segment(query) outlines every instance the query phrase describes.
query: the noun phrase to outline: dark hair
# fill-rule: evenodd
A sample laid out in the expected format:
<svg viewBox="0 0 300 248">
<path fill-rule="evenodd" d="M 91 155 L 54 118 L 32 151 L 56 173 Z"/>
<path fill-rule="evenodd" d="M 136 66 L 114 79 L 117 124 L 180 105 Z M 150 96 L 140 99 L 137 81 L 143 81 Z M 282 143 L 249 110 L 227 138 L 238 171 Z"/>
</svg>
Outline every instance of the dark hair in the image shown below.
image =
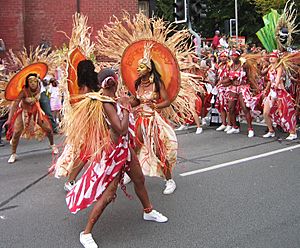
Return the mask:
<svg viewBox="0 0 300 248">
<path fill-rule="evenodd" d="M 105 68 L 103 69 L 99 72 L 97 77 L 98 79 L 98 83 L 100 86 L 101 88 L 101 84 L 104 79 L 108 77 L 114 77 L 116 80 L 117 76 L 114 70 L 110 68 Z"/>
<path fill-rule="evenodd" d="M 99 91 L 100 87 L 99 89 L 97 78 L 97 74 L 95 71 L 95 67 L 92 61 L 90 60 L 82 60 L 84 61 L 80 61 L 77 67 L 77 72 L 78 84 L 79 88 L 86 86 L 87 87 L 91 90 L 94 91 Z"/>
<path fill-rule="evenodd" d="M 150 72 L 150 74 L 153 74 L 154 78 L 155 88 L 155 92 L 159 92 L 160 90 L 160 84 L 163 83 L 161 79 L 161 76 L 157 70 L 155 64 L 153 60 L 151 58 L 151 68 L 152 68 Z M 137 90 L 139 86 L 141 83 L 141 77 L 139 77 L 135 82 L 135 89 Z"/>
<path fill-rule="evenodd" d="M 25 81 L 25 88 L 28 88 L 29 86 L 29 77 L 33 76 L 37 78 L 39 76 L 35 73 L 31 73 L 27 75 Z"/>
</svg>

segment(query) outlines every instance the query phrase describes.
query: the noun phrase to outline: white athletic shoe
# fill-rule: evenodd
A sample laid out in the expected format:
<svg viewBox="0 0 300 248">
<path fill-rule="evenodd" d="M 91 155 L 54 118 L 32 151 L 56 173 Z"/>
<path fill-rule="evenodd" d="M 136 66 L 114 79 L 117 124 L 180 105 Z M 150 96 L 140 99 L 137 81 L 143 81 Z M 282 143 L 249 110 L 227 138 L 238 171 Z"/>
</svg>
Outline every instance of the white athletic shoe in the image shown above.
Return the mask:
<svg viewBox="0 0 300 248">
<path fill-rule="evenodd" d="M 124 173 L 124 181 L 123 182 L 125 185 L 131 182 L 131 178 L 126 174 L 128 173 Z"/>
<path fill-rule="evenodd" d="M 80 235 L 80 243 L 86 248 L 98 248 L 98 246 L 95 242 L 93 238 L 91 233 L 85 234 L 83 233 L 85 232 L 81 232 Z"/>
<path fill-rule="evenodd" d="M 183 125 L 182 124 L 179 128 L 175 129 L 177 131 L 186 130 L 187 128 L 187 126 Z"/>
<path fill-rule="evenodd" d="M 248 133 L 248 138 L 250 138 L 254 137 L 254 131 L 253 130 L 249 130 Z"/>
<path fill-rule="evenodd" d="M 64 190 L 67 192 L 71 191 L 75 184 L 75 180 L 71 180 L 73 181 L 67 182 L 64 184 Z"/>
<path fill-rule="evenodd" d="M 275 137 L 275 132 L 269 132 L 264 135 L 263 134 L 263 138 Z"/>
<path fill-rule="evenodd" d="M 195 134 L 201 134 L 203 131 L 204 130 L 200 127 L 199 129 L 198 127 Z"/>
<path fill-rule="evenodd" d="M 291 140 L 289 141 L 297 139 L 297 134 L 289 134 L 289 136 L 285 139 L 287 140 Z"/>
<path fill-rule="evenodd" d="M 228 132 L 227 130 L 227 134 L 236 134 L 240 132 L 239 128 L 231 128 Z"/>
<path fill-rule="evenodd" d="M 16 160 L 16 155 L 14 152 L 12 155 L 11 153 L 10 159 L 9 157 L 8 163 L 14 163 Z"/>
<path fill-rule="evenodd" d="M 232 127 L 232 126 L 227 125 L 225 129 L 224 128 L 224 132 L 226 132 L 226 133 L 233 128 Z"/>
<path fill-rule="evenodd" d="M 55 154 L 55 155 L 59 153 L 58 149 L 55 144 L 51 145 L 50 144 L 50 148 L 52 149 L 53 154 Z"/>
<path fill-rule="evenodd" d="M 216 131 L 223 131 L 228 127 L 226 126 L 223 124 L 217 128 Z"/>
<path fill-rule="evenodd" d="M 168 181 L 167 179 L 165 186 L 166 186 L 164 192 L 163 190 L 163 194 L 171 194 L 175 191 L 176 187 L 176 184 L 174 180 L 173 179 L 169 179 Z"/>
<path fill-rule="evenodd" d="M 201 120 L 202 124 L 202 126 L 206 126 L 207 125 L 206 120 L 205 118 L 202 118 L 202 122 Z"/>
<path fill-rule="evenodd" d="M 168 218 L 162 214 L 157 211 L 153 209 L 150 213 L 145 213 L 144 211 L 143 218 L 145 220 L 150 221 L 154 221 L 160 223 L 164 223 L 168 221 Z"/>
</svg>

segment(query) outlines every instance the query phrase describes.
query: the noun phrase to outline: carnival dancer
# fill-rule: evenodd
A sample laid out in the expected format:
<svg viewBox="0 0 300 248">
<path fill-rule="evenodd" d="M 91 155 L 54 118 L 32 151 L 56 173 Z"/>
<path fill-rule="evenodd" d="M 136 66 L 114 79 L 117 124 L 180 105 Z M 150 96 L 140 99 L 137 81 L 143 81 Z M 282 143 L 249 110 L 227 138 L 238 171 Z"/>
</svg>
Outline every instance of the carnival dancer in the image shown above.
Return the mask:
<svg viewBox="0 0 300 248">
<path fill-rule="evenodd" d="M 266 138 L 275 137 L 275 133 L 274 129 L 272 125 L 272 121 L 273 121 L 282 127 L 284 131 L 289 132 L 289 136 L 285 139 L 290 140 L 297 139 L 296 126 L 296 114 L 295 105 L 293 99 L 289 93 L 285 89 L 284 84 L 285 76 L 285 72 L 284 68 L 280 63 L 280 55 L 278 51 L 273 51 L 270 55 L 270 64 L 267 79 L 268 77 L 268 85 L 265 92 L 269 92 L 267 96 L 264 100 L 264 111 L 263 113 L 265 121 L 268 127 L 268 133 L 262 136 Z"/>
<path fill-rule="evenodd" d="M 100 82 L 102 88 L 100 92 L 92 92 L 79 96 L 80 101 L 76 102 L 73 106 L 72 111 L 65 120 L 64 127 L 67 131 L 66 142 L 74 148 L 73 151 L 78 157 L 82 151 L 89 151 L 89 154 L 91 163 L 82 176 L 68 194 L 66 198 L 67 204 L 70 210 L 74 214 L 81 210 L 86 208 L 95 202 L 95 204 L 90 214 L 84 231 L 80 233 L 80 242 L 86 248 L 94 248 L 98 247 L 93 238 L 91 232 L 94 226 L 106 207 L 116 196 L 116 191 L 119 183 L 126 194 L 126 189 L 123 184 L 123 175 L 126 170 L 134 182 L 135 191 L 143 206 L 144 210 L 143 219 L 163 223 L 169 219 L 153 209 L 148 197 L 144 182 L 144 177 L 138 160 L 134 150 L 134 129 L 133 116 L 130 112 L 129 98 L 116 99 L 117 82 L 115 73 L 109 69 L 103 69 L 98 75 Z"/>
<path fill-rule="evenodd" d="M 227 86 L 228 86 L 230 82 L 229 75 L 230 65 L 228 59 L 228 52 L 224 50 L 220 53 L 219 57 L 220 63 L 218 64 L 217 71 L 217 81 L 216 88 L 218 92 L 216 100 L 215 106 L 218 110 L 221 116 L 222 124 L 222 125 L 217 128 L 216 131 L 222 131 L 226 132 L 230 130 L 232 126 L 228 117 L 228 95 Z"/>
<path fill-rule="evenodd" d="M 176 135 L 172 127 L 159 115 L 159 111 L 164 108 L 170 106 L 170 101 L 160 75 L 157 70 L 154 61 L 149 57 L 145 56 L 139 61 L 137 70 L 139 76 L 135 83 L 136 95 L 132 103 L 132 107 L 138 107 L 136 111 L 137 118 L 136 123 L 136 128 L 138 157 L 145 175 L 154 176 L 161 176 L 166 179 L 166 187 L 163 193 L 166 194 L 172 194 L 176 188 L 176 184 L 172 177 L 172 169 L 176 163 L 177 155 L 177 140 Z M 157 102 L 161 99 L 161 102 Z"/>
<path fill-rule="evenodd" d="M 254 108 L 255 103 L 250 92 L 250 83 L 247 78 L 247 74 L 245 66 L 240 59 L 241 54 L 239 50 L 233 50 L 231 53 L 232 65 L 230 66 L 229 77 L 230 81 L 230 85 L 228 88 L 229 100 L 228 104 L 229 112 L 229 116 L 232 127 L 226 134 L 232 134 L 239 133 L 240 130 L 236 123 L 236 116 L 237 102 L 243 111 L 245 115 L 248 127 L 248 137 L 250 138 L 254 136 L 254 131 L 252 125 L 252 117 L 250 113 L 250 108 Z"/>
<path fill-rule="evenodd" d="M 167 121 L 177 124 L 182 124 L 187 119 L 192 117 L 190 106 L 196 102 L 196 96 L 198 89 L 197 75 L 187 71 L 195 65 L 187 61 L 187 57 L 195 48 L 186 42 L 191 36 L 190 32 L 186 29 L 173 32 L 174 28 L 173 24 L 167 24 L 162 18 L 149 18 L 140 13 L 132 18 L 125 12 L 121 20 L 116 18 L 99 32 L 97 38 L 96 48 L 99 55 L 108 57 L 118 65 L 120 65 L 120 72 L 124 86 L 134 97 L 132 104 L 137 107 L 136 122 L 136 130 L 138 145 L 138 156 L 144 175 L 162 177 L 167 180 L 164 193 L 169 194 L 174 192 L 176 185 L 172 177 L 172 172 L 177 158 L 177 140 L 173 129 Z"/>
<path fill-rule="evenodd" d="M 95 71 L 95 66 L 91 60 L 83 60 L 78 63 L 77 69 L 77 73 L 78 93 L 83 94 L 91 92 L 97 92 L 101 89 L 98 83 L 97 74 Z M 68 176 L 68 179 L 64 186 L 65 191 L 70 191 L 75 184 L 76 179 L 78 175 L 84 166 L 88 161 L 90 157 L 87 151 L 82 151 L 81 155 L 77 158 L 68 162 L 72 163 L 72 167 L 68 173 L 64 176 Z M 59 158 L 56 163 L 60 166 L 59 164 L 65 164 L 64 157 L 64 152 L 68 152 L 69 146 L 65 146 L 65 150 L 62 155 L 61 159 Z M 69 165 L 60 165 L 64 167 Z"/>
<path fill-rule="evenodd" d="M 59 153 L 54 143 L 53 136 L 53 131 L 49 120 L 45 114 L 42 110 L 39 103 L 40 91 L 38 74 L 34 73 L 27 73 L 25 80 L 25 85 L 15 100 L 11 108 L 8 119 L 5 125 L 8 125 L 9 129 L 7 136 L 8 139 L 11 139 L 12 153 L 7 163 L 14 163 L 16 159 L 16 154 L 17 148 L 21 135 L 26 138 L 30 138 L 34 137 L 40 140 L 46 135 L 49 139 L 50 145 L 54 154 Z M 7 91 L 11 88 L 9 83 Z M 18 75 L 23 74 L 20 71 Z"/>
</svg>

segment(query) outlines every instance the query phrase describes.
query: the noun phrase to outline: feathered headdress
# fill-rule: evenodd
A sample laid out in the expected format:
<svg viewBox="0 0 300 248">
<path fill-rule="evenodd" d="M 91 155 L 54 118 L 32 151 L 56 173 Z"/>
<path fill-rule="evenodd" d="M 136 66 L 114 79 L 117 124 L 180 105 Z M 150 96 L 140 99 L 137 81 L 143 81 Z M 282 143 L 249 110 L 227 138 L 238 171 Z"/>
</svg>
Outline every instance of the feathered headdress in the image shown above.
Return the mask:
<svg viewBox="0 0 300 248">
<path fill-rule="evenodd" d="M 152 46 L 151 51 L 152 60 L 155 62 L 156 68 L 160 73 L 167 92 L 173 105 L 162 110 L 163 115 L 174 122 L 183 122 L 186 117 L 192 116 L 191 107 L 196 100 L 196 95 L 200 88 L 199 86 L 200 82 L 197 75 L 190 73 L 191 69 L 197 67 L 196 63 L 187 60 L 188 56 L 194 52 L 194 48 L 191 42 L 187 42 L 187 40 L 192 40 L 190 32 L 186 29 L 176 30 L 175 25 L 166 23 L 163 19 L 157 18 L 147 18 L 144 14 L 140 13 L 132 17 L 128 13 L 124 13 L 121 20 L 114 16 L 108 25 L 98 32 L 96 47 L 98 55 L 110 58 L 117 65 L 121 66 L 120 70 L 123 82 L 132 94 L 135 94 L 134 82 L 138 78 L 137 71 L 138 62 L 145 59 L 148 67 L 150 61 L 149 57 L 150 53 L 148 52 L 149 48 L 145 49 L 145 44 L 149 44 Z"/>
<path fill-rule="evenodd" d="M 151 54 L 151 50 L 153 46 L 154 45 L 150 43 L 146 43 L 144 47 L 144 53 L 143 58 L 138 61 L 139 66 L 141 64 L 142 64 L 146 65 L 150 70 L 152 69 L 151 66 L 151 58 L 152 60 Z"/>
</svg>

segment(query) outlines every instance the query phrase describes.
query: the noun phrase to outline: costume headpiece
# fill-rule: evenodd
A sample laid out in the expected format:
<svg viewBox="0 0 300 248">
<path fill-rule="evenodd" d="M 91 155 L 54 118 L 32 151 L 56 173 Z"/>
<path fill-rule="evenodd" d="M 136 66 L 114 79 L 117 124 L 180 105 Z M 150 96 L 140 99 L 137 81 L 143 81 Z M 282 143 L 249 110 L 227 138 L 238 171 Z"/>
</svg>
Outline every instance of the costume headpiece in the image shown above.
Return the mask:
<svg viewBox="0 0 300 248">
<path fill-rule="evenodd" d="M 235 50 L 231 51 L 230 55 L 233 56 L 240 56 L 241 54 L 242 53 L 238 50 Z"/>
<path fill-rule="evenodd" d="M 292 35 L 298 33 L 296 21 L 297 16 L 297 12 L 294 1 L 287 0 L 283 13 L 280 15 L 277 10 L 271 9 L 270 13 L 263 16 L 263 19 L 265 26 L 256 33 L 259 39 L 268 52 L 270 52 L 276 49 L 282 51 L 287 49 L 291 45 L 292 41 Z"/>
<path fill-rule="evenodd" d="M 143 58 L 138 61 L 138 65 L 143 64 L 147 66 L 150 70 L 152 69 L 151 64 L 151 58 L 152 60 L 151 54 L 151 50 L 154 44 L 146 43 L 144 47 L 144 51 Z"/>
<path fill-rule="evenodd" d="M 191 39 L 191 33 L 186 29 L 175 31 L 174 24 L 167 24 L 162 18 L 147 18 L 144 14 L 140 13 L 132 17 L 128 13 L 124 13 L 121 20 L 116 17 L 111 22 L 98 32 L 96 47 L 99 56 L 105 56 L 116 62 L 120 67 L 122 82 L 130 92 L 134 95 L 136 94 L 135 83 L 139 76 L 137 70 L 138 64 L 143 63 L 149 68 L 151 68 L 151 58 L 155 63 L 156 68 L 161 77 L 161 81 L 164 85 L 172 105 L 162 110 L 164 117 L 177 123 L 182 120 L 188 115 L 192 116 L 191 111 L 191 103 L 195 103 L 196 93 L 199 89 L 199 77 L 191 72 L 194 68 L 197 68 L 197 64 L 186 59 L 194 51 L 194 47 L 185 41 Z M 180 117 L 177 116 L 180 112 Z"/>
<path fill-rule="evenodd" d="M 219 53 L 219 57 L 228 57 L 228 52 L 224 50 L 225 51 L 223 51 Z"/>
<path fill-rule="evenodd" d="M 278 51 L 276 50 L 274 50 L 274 51 L 270 53 L 269 57 L 278 58 L 280 57 L 280 55 Z"/>
<path fill-rule="evenodd" d="M 38 74 L 40 78 L 44 78 L 47 73 L 48 69 L 48 68 L 47 64 L 39 62 L 40 63 L 34 63 L 24 68 L 12 77 L 7 86 L 5 92 L 5 98 L 8 100 L 12 101 L 16 99 L 23 88 L 25 84 L 25 80 L 28 75 L 33 73 Z"/>
</svg>

